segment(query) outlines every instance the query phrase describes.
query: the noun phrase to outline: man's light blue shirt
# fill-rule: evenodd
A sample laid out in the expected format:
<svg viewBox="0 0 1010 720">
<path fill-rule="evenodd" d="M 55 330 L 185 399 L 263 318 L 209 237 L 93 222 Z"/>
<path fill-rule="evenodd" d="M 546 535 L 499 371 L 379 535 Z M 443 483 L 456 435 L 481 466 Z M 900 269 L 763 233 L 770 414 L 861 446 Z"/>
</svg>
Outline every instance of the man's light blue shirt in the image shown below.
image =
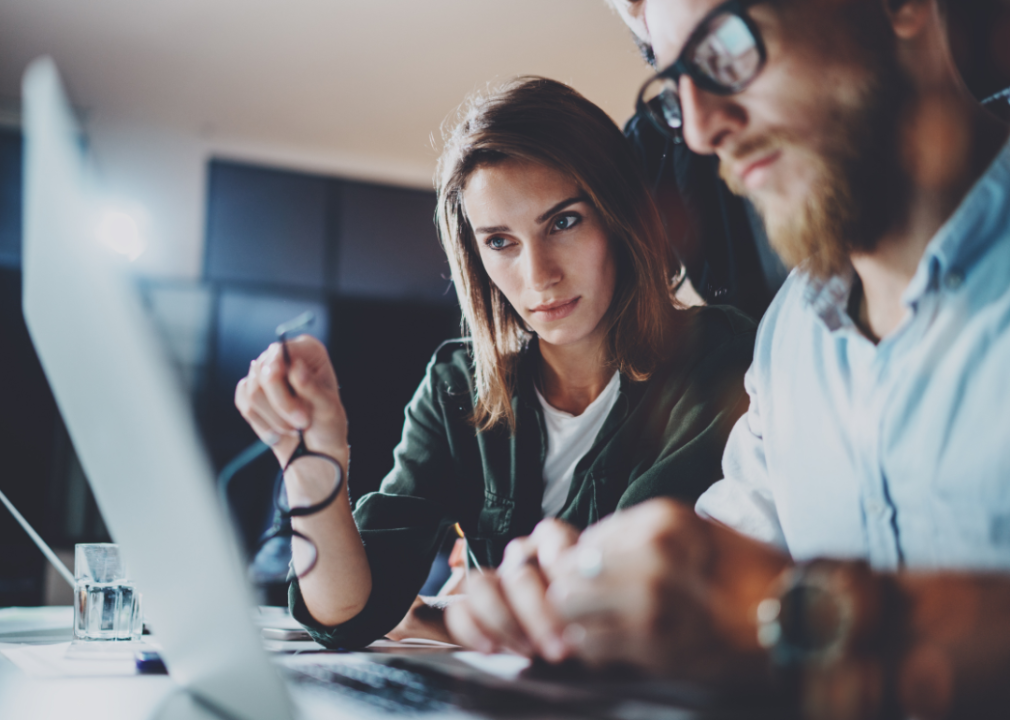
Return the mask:
<svg viewBox="0 0 1010 720">
<path fill-rule="evenodd" d="M 1010 148 L 1008 144 L 932 241 L 902 299 L 908 311 L 900 326 L 876 346 L 857 329 L 848 312 L 855 273 L 819 282 L 795 271 L 778 294 L 759 327 L 754 361 L 744 380 L 752 405 L 732 431 L 723 460 L 724 477 L 699 499 L 697 511 L 753 537 L 780 546 L 798 560 L 822 556 L 863 558 L 879 569 L 916 568 L 1010 569 Z"/>
</svg>

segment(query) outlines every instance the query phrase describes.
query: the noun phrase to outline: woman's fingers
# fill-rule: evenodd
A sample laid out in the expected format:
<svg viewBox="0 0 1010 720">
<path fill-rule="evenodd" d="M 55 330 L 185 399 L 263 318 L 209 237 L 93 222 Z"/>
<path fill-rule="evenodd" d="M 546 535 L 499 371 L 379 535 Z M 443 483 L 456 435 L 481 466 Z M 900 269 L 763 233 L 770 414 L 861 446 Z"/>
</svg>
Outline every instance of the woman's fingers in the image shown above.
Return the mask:
<svg viewBox="0 0 1010 720">
<path fill-rule="evenodd" d="M 280 417 L 293 429 L 307 429 L 310 420 L 309 411 L 304 400 L 293 393 L 290 379 L 291 369 L 287 366 L 279 343 L 273 343 L 263 356 L 259 371 L 259 380 L 265 398 L 269 403 L 273 412 Z"/>
<path fill-rule="evenodd" d="M 496 647 L 509 649 L 523 655 L 530 656 L 534 654 L 534 648 L 524 632 L 502 590 L 497 574 L 487 569 L 483 575 L 471 573 L 468 583 L 467 602 L 473 619 L 479 626 L 484 634 L 492 639 Z"/>
<path fill-rule="evenodd" d="M 492 653 L 498 649 L 498 645 L 493 637 L 481 627 L 475 618 L 468 600 L 462 600 L 447 607 L 445 611 L 445 624 L 453 640 L 460 645 L 485 653 Z"/>
<path fill-rule="evenodd" d="M 277 445 L 282 441 L 282 437 L 275 432 L 259 415 L 256 411 L 250 408 L 246 412 L 242 413 L 244 418 L 249 424 L 260 440 L 267 445 L 273 447 Z"/>
<path fill-rule="evenodd" d="M 540 568 L 548 579 L 552 577 L 552 571 L 566 551 L 577 543 L 581 532 L 570 524 L 554 519 L 547 519 L 540 522 L 529 537 L 536 549 L 536 555 Z"/>
<path fill-rule="evenodd" d="M 523 634 L 531 640 L 542 657 L 555 662 L 563 660 L 567 651 L 561 637 L 563 627 L 546 600 L 546 582 L 536 563 L 535 556 L 501 577 L 501 585 L 508 604 L 512 609 Z"/>
<path fill-rule="evenodd" d="M 349 451 L 347 440 L 347 421 L 339 395 L 334 372 L 324 345 L 312 336 L 301 336 L 287 342 L 287 358 L 281 343 L 274 343 L 251 363 L 249 373 L 238 384 L 235 395 L 235 405 L 260 438 L 272 446 L 279 461 L 283 464 L 289 459 L 299 437 L 299 432 L 303 430 L 306 446 L 315 452 L 329 455 L 336 459 L 346 473 Z"/>
<path fill-rule="evenodd" d="M 246 384 L 247 402 L 248 408 L 256 412 L 260 419 L 268 425 L 273 432 L 280 436 L 296 436 L 298 429 L 279 413 L 264 391 L 263 384 L 260 379 L 262 375 L 251 376 Z"/>
</svg>

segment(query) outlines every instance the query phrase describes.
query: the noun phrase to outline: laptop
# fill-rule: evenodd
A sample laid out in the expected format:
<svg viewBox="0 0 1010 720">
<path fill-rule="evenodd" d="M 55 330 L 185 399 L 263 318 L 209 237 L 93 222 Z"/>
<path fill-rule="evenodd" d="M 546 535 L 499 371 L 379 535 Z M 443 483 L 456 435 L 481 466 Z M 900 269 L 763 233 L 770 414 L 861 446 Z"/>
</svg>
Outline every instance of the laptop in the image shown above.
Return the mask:
<svg viewBox="0 0 1010 720">
<path fill-rule="evenodd" d="M 163 709 L 162 718 L 202 716 L 235 720 L 291 720 L 295 718 L 412 715 L 439 717 L 689 717 L 682 703 L 705 704 L 666 685 L 628 690 L 626 684 L 544 678 L 523 669 L 522 659 L 445 653 L 335 653 L 269 657 L 253 618 L 256 606 L 237 537 L 215 490 L 214 477 L 186 395 L 127 272 L 127 259 L 99 241 L 92 192 L 81 150 L 80 135 L 53 60 L 43 57 L 30 65 L 23 80 L 25 150 L 24 311 L 29 331 L 74 445 L 111 534 L 121 546 L 135 583 L 143 591 L 146 615 L 153 626 L 171 677 L 185 691 Z"/>
</svg>

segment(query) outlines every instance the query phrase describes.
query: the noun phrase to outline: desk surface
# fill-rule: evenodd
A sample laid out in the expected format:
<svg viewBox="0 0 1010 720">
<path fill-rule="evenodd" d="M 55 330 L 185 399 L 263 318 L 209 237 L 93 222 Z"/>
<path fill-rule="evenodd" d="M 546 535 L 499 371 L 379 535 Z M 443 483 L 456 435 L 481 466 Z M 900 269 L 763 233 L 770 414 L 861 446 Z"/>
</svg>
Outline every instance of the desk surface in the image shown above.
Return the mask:
<svg viewBox="0 0 1010 720">
<path fill-rule="evenodd" d="M 188 698 L 168 676 L 143 676 L 122 674 L 123 661 L 117 661 L 120 675 L 101 674 L 88 676 L 42 676 L 36 673 L 27 674 L 0 651 L 0 717 L 4 720 L 64 720 L 69 717 L 78 720 L 145 720 L 149 718 L 203 718 L 217 720 L 189 702 Z M 0 608 L 0 646 L 4 650 L 34 651 L 59 643 L 69 643 L 72 639 L 73 612 L 71 607 Z"/>
<path fill-rule="evenodd" d="M 104 665 L 102 660 L 67 658 L 67 649 L 72 637 L 73 608 L 43 608 L 0 608 L 0 719 L 7 720 L 203 720 L 221 720 L 197 703 L 167 675 L 136 675 L 127 655 Z M 665 718 L 697 718 L 703 716 L 677 705 L 642 706 L 629 716 Z M 721 717 L 782 718 L 781 708 L 748 703 L 732 712 L 720 711 Z M 358 711 L 342 707 L 341 718 L 349 711 L 356 716 Z M 328 718 L 337 708 L 329 708 L 325 714 Z M 635 700 L 621 691 L 620 697 Z"/>
</svg>

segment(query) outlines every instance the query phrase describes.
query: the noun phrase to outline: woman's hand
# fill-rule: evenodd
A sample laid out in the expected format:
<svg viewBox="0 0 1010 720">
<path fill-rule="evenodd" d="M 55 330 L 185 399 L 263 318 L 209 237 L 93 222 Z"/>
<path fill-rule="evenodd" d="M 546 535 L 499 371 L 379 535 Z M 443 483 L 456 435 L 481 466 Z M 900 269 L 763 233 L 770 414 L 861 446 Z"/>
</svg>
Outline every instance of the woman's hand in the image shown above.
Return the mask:
<svg viewBox="0 0 1010 720">
<path fill-rule="evenodd" d="M 285 466 L 298 444 L 298 431 L 303 430 L 306 446 L 310 451 L 331 456 L 339 462 L 346 476 L 349 458 L 346 415 L 340 399 L 337 380 L 325 348 L 318 340 L 307 334 L 286 342 L 291 364 L 286 364 L 281 343 L 274 343 L 258 358 L 251 363 L 249 374 L 238 383 L 235 396 L 236 407 L 264 443 L 271 446 L 280 464 Z M 346 481 L 335 502 L 311 516 L 291 518 L 294 529 L 311 540 L 320 553 L 313 569 L 299 579 L 300 590 L 310 615 L 323 625 L 336 626 L 361 613 L 371 593 L 371 574 L 366 555 L 351 512 Z M 289 497 L 310 495 L 302 484 L 312 479 L 288 472 L 285 476 Z"/>
<path fill-rule="evenodd" d="M 287 342 L 291 365 L 287 367 L 281 344 L 274 343 L 250 364 L 249 374 L 238 383 L 235 395 L 235 406 L 263 442 L 271 446 L 279 462 L 284 465 L 298 444 L 298 431 L 303 430 L 307 447 L 312 451 L 330 455 L 337 459 L 346 471 L 349 452 L 347 442 L 347 419 L 339 395 L 337 380 L 324 345 L 311 335 L 303 335 Z"/>
<path fill-rule="evenodd" d="M 565 549 L 573 545 L 578 537 L 578 531 L 570 525 L 554 520 L 547 520 L 540 523 L 530 537 L 514 539 L 507 547 L 502 564 L 497 571 L 485 569 L 483 574 L 471 571 L 468 579 L 466 597 L 446 608 L 445 621 L 449 631 L 457 643 L 487 653 L 506 650 L 530 657 L 538 655 L 552 661 L 564 660 L 565 649 L 561 637 L 563 627 L 546 598 L 547 580 L 543 570 L 556 562 Z"/>
</svg>

